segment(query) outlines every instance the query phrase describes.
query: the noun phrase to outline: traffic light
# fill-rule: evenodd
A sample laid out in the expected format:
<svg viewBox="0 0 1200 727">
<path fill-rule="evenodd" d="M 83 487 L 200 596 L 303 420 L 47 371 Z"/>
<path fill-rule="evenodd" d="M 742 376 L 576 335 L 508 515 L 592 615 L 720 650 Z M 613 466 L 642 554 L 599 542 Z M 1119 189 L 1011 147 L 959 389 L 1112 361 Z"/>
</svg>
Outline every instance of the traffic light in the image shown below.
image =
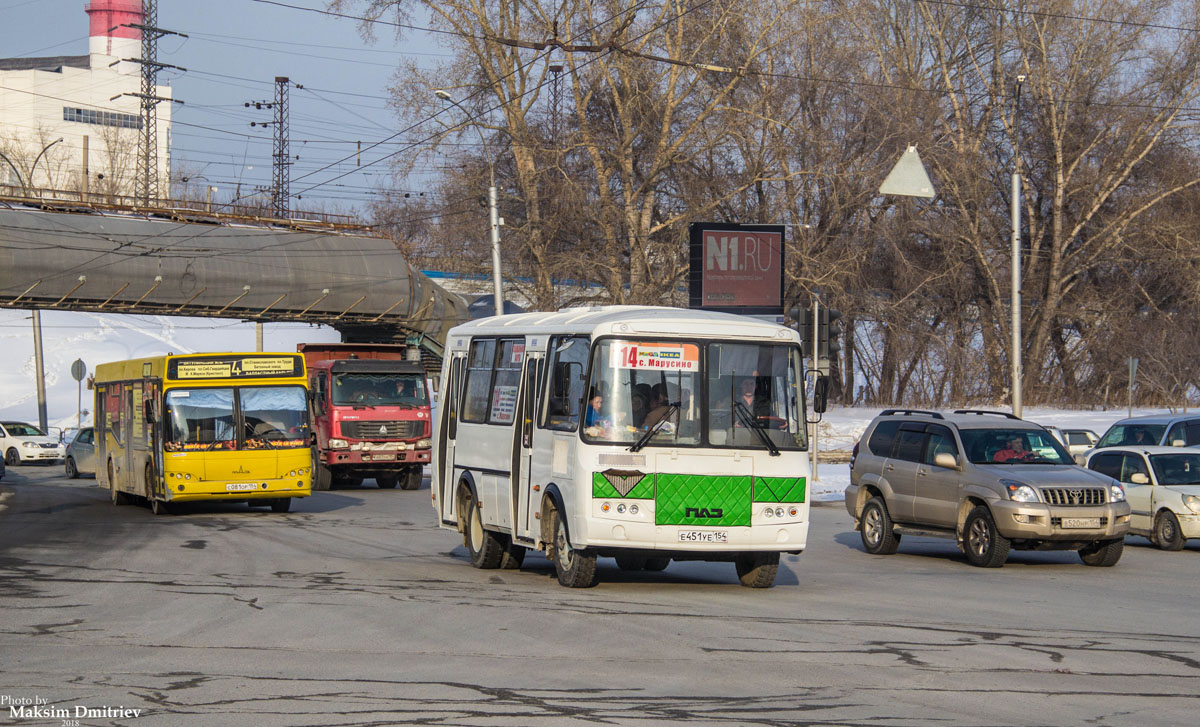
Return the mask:
<svg viewBox="0 0 1200 727">
<path fill-rule="evenodd" d="M 797 304 L 788 310 L 788 317 L 795 321 L 803 352 L 809 353 L 812 345 L 812 326 L 813 318 L 811 308 Z"/>
<path fill-rule="evenodd" d="M 840 341 L 842 327 L 839 321 L 842 315 L 839 311 L 826 308 L 822 308 L 819 313 L 818 344 L 818 366 L 824 373 L 828 373 L 831 361 L 842 348 Z"/>
</svg>

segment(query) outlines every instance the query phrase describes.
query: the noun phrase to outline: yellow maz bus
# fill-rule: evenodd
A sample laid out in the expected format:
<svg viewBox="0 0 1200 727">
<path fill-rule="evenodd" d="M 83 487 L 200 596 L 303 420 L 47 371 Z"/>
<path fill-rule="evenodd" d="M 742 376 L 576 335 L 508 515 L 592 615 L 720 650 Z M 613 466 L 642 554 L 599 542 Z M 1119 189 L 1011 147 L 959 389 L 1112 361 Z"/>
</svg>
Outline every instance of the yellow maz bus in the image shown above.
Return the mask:
<svg viewBox="0 0 1200 727">
<path fill-rule="evenodd" d="M 159 356 L 97 365 L 94 381 L 98 484 L 109 487 L 114 504 L 123 505 L 144 497 L 156 515 L 170 512 L 171 503 L 206 500 L 245 501 L 251 506 L 268 504 L 274 512 L 287 512 L 292 498 L 311 495 L 311 452 L 304 357 L 295 353 L 222 353 Z"/>
</svg>

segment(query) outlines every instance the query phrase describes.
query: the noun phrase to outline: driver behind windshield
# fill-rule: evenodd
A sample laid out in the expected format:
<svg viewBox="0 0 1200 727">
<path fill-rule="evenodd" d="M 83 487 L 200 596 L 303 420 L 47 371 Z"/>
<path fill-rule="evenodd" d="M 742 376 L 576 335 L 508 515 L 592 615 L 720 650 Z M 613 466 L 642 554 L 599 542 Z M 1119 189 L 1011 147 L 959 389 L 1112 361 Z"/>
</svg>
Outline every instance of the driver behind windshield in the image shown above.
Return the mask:
<svg viewBox="0 0 1200 727">
<path fill-rule="evenodd" d="M 1006 448 L 997 451 L 993 456 L 993 461 L 997 463 L 1004 463 L 1012 461 L 1028 461 L 1034 458 L 1035 454 L 1031 451 L 1024 448 L 1024 438 L 1020 436 L 1014 436 L 1007 440 Z"/>
</svg>

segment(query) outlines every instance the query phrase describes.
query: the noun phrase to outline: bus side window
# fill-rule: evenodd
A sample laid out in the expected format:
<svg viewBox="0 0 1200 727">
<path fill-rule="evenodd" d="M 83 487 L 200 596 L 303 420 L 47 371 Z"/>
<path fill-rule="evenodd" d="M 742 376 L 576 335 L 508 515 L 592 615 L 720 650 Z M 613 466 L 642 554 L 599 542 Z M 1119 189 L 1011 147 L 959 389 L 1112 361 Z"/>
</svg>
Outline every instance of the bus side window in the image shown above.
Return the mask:
<svg viewBox="0 0 1200 727">
<path fill-rule="evenodd" d="M 557 337 L 552 339 L 550 347 L 551 359 L 548 372 L 549 388 L 543 423 L 544 428 L 566 431 L 575 431 L 578 426 L 584 390 L 584 370 L 588 355 L 587 339 L 582 337 Z"/>
</svg>

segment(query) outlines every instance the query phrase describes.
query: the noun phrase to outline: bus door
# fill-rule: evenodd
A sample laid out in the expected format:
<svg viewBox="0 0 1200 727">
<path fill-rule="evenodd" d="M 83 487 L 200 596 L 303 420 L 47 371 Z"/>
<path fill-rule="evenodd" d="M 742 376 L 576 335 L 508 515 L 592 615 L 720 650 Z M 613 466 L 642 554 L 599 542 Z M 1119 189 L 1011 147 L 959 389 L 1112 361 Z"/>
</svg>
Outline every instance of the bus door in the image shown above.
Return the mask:
<svg viewBox="0 0 1200 727">
<path fill-rule="evenodd" d="M 148 494 L 138 487 L 139 476 L 136 470 L 133 438 L 135 434 L 133 415 L 135 410 L 134 389 L 132 384 L 123 385 L 122 400 L 122 406 L 123 410 L 121 424 L 123 445 L 119 478 L 137 494 L 142 495 Z"/>
<path fill-rule="evenodd" d="M 442 521 L 452 521 L 455 516 L 455 469 L 454 460 L 462 382 L 462 373 L 466 352 L 460 352 L 455 354 L 449 363 L 448 381 L 439 404 L 443 409 L 439 432 L 435 433 L 439 440 L 438 456 L 436 464 L 440 492 L 439 498 Z"/>
<path fill-rule="evenodd" d="M 513 533 L 513 539 L 531 540 L 527 535 L 531 527 L 530 512 L 531 488 L 535 482 L 531 475 L 537 400 L 537 379 L 543 357 L 542 353 L 529 353 L 525 356 L 518 398 L 516 424 L 513 431 L 511 470 L 511 497 Z"/>
</svg>

